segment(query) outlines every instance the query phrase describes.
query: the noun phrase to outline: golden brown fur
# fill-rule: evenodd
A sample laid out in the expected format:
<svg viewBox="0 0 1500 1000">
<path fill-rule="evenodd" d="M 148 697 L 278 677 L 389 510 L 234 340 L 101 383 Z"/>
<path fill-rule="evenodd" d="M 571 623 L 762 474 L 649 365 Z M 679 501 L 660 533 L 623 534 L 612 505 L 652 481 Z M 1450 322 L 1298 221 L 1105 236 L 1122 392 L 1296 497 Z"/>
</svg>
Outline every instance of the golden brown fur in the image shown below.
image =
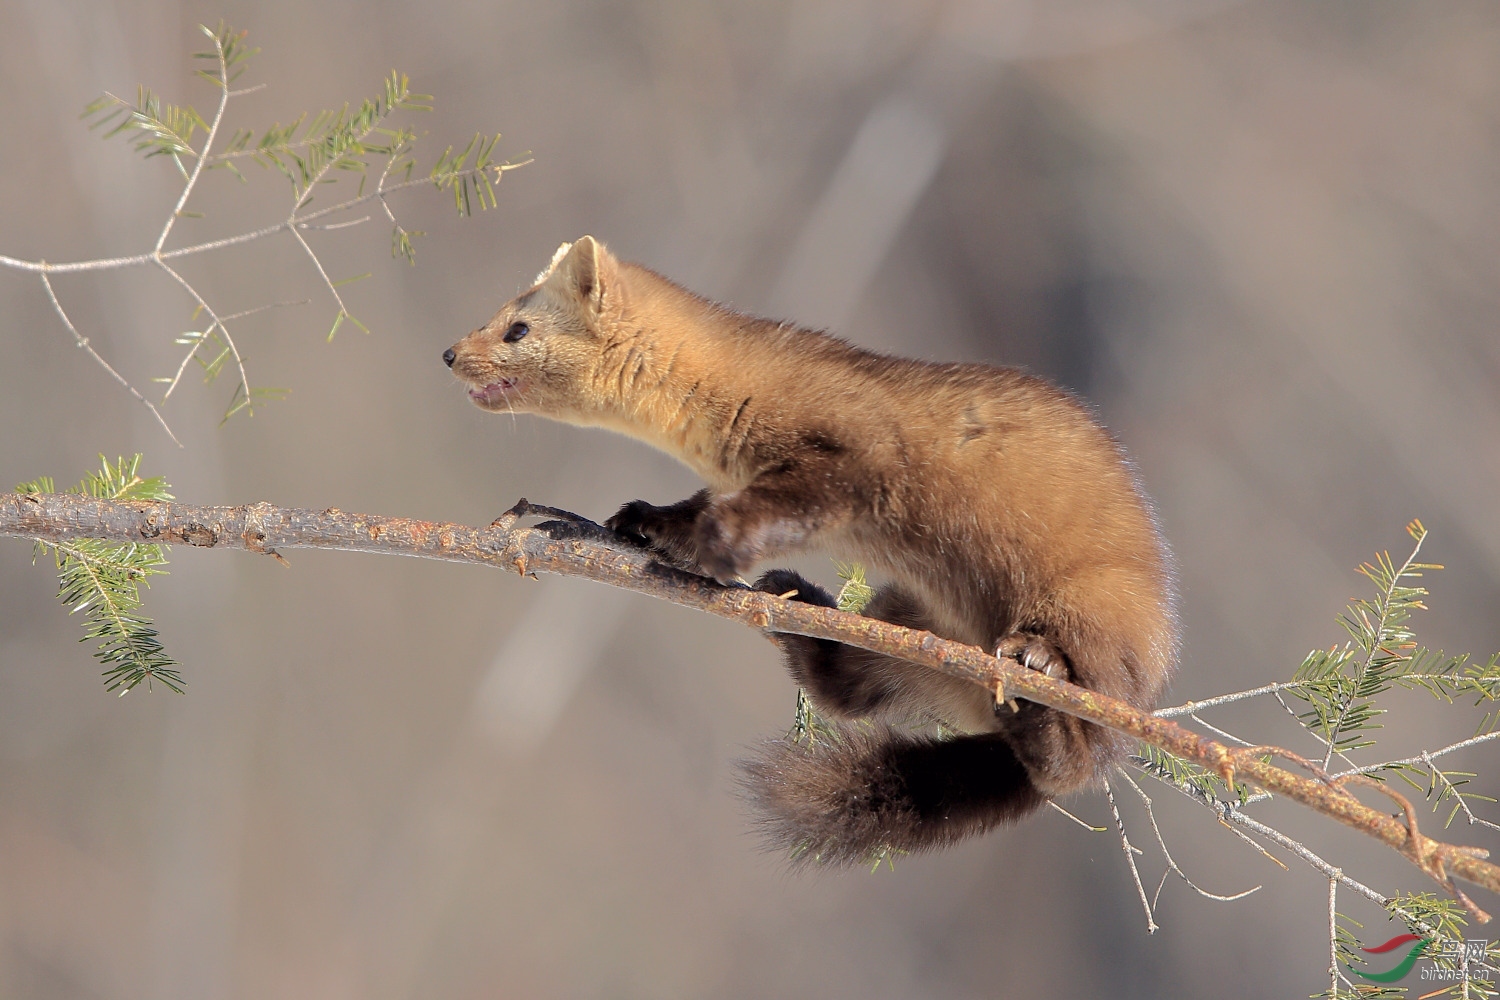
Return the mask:
<svg viewBox="0 0 1500 1000">
<path fill-rule="evenodd" d="M 598 242 L 586 236 L 559 253 L 538 283 L 444 355 L 479 406 L 617 430 L 659 447 L 694 468 L 709 488 L 672 507 L 627 503 L 609 525 L 725 582 L 783 553 L 813 548 L 867 564 L 891 580 L 864 613 L 1014 656 L 1032 667 L 1149 708 L 1160 695 L 1173 667 L 1176 638 L 1166 557 L 1147 506 L 1117 445 L 1073 397 L 1021 371 L 975 364 L 933 364 L 872 354 L 826 335 L 729 311 L 635 265 L 619 262 Z M 746 769 L 775 841 L 806 857 L 855 862 L 887 847 L 918 850 L 947 843 L 1092 783 L 1119 752 L 1107 731 L 1030 703 L 997 711 L 989 691 L 909 663 L 825 641 L 783 635 L 789 668 L 823 714 L 841 722 L 873 721 L 820 745 L 769 744 Z M 827 605 L 830 595 L 789 571 L 775 571 L 757 586 Z M 890 729 L 933 724 L 962 735 L 944 739 Z"/>
</svg>

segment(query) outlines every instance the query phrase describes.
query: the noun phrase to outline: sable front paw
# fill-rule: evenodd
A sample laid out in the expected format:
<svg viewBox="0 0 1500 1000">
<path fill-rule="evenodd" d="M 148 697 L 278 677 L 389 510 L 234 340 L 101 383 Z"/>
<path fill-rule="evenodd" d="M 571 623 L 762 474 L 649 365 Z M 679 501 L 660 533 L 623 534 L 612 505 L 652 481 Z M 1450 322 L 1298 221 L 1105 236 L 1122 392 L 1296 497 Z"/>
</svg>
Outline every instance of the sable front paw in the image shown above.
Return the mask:
<svg viewBox="0 0 1500 1000">
<path fill-rule="evenodd" d="M 650 546 L 653 541 L 652 529 L 660 520 L 660 514 L 663 509 L 642 500 L 635 500 L 625 504 L 612 516 L 605 521 L 605 526 L 619 534 L 643 546 Z"/>
<path fill-rule="evenodd" d="M 648 548 L 672 565 L 693 571 L 698 570 L 697 549 L 693 537 L 693 523 L 706 498 L 703 493 L 671 506 L 656 506 L 642 500 L 630 501 L 605 522 L 606 527 L 634 543 Z"/>
</svg>

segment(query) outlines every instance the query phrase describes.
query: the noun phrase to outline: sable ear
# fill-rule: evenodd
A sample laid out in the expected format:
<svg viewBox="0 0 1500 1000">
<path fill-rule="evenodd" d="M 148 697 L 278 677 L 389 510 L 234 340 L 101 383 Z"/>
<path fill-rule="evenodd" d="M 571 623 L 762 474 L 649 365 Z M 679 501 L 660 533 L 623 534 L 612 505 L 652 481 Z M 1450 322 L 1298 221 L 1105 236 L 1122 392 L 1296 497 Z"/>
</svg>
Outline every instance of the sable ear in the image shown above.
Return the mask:
<svg viewBox="0 0 1500 1000">
<path fill-rule="evenodd" d="M 570 245 L 564 253 L 560 247 L 561 260 L 557 260 L 547 278 L 547 283 L 559 288 L 595 313 L 601 310 L 615 276 L 614 261 L 606 248 L 591 236 L 585 235 Z"/>
</svg>

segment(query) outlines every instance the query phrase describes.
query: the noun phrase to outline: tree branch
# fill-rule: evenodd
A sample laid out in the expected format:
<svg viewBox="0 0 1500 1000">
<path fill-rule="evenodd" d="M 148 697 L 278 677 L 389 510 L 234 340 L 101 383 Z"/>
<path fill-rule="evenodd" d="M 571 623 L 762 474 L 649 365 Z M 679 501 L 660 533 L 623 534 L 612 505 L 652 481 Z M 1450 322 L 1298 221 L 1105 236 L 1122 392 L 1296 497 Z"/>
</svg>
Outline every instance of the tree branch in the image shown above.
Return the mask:
<svg viewBox="0 0 1500 1000">
<path fill-rule="evenodd" d="M 109 270 L 148 264 L 160 259 L 167 260 L 204 253 L 269 237 L 295 226 L 300 229 L 317 228 L 309 225 L 314 221 L 409 188 L 437 183 L 430 177 L 419 177 L 393 183 L 376 191 L 359 195 L 341 202 L 245 233 L 168 250 L 117 257 L 55 263 L 42 260 L 23 259 L 0 254 L 0 266 L 22 271 L 55 274 Z M 497 175 L 533 162 L 529 160 L 460 170 L 452 174 L 454 180 L 492 173 Z"/>
<path fill-rule="evenodd" d="M 0 494 L 0 534 L 53 542 L 75 537 L 230 548 L 268 555 L 296 547 L 368 552 L 489 565 L 527 574 L 548 573 L 586 578 L 741 622 L 762 631 L 809 635 L 886 653 L 986 687 L 1000 700 L 1024 698 L 1117 730 L 1214 770 L 1231 783 L 1237 773 L 1275 794 L 1284 795 L 1396 849 L 1460 899 L 1466 899 L 1450 879 L 1453 875 L 1500 894 L 1500 867 L 1483 860 L 1488 852 L 1430 840 L 1415 827 L 1415 811 L 1404 808 L 1405 823 L 1363 803 L 1320 771 L 1310 779 L 1259 759 L 1268 748 L 1232 748 L 1122 701 L 1057 680 L 974 647 L 863 616 L 786 600 L 742 587 L 729 587 L 661 564 L 597 524 L 574 515 L 522 501 L 486 528 L 411 519 L 279 507 L 266 503 L 230 507 L 135 501 L 116 502 L 69 494 Z M 557 516 L 565 519 L 522 528 L 516 522 L 528 515 Z M 1470 902 L 1471 912 L 1482 921 L 1489 918 Z"/>
</svg>

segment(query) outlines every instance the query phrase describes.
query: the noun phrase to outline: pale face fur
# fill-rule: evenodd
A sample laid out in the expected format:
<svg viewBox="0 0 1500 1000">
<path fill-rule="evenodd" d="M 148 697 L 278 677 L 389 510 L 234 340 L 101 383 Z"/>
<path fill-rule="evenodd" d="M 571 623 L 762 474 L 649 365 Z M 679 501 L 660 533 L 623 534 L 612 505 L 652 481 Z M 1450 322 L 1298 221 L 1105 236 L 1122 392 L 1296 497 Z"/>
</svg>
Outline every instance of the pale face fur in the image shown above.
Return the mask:
<svg viewBox="0 0 1500 1000">
<path fill-rule="evenodd" d="M 564 244 L 534 287 L 507 303 L 486 325 L 469 334 L 453 347 L 452 371 L 468 385 L 471 401 L 488 411 L 533 413 L 572 423 L 599 424 L 596 402 L 588 387 L 594 382 L 601 355 L 600 333 L 603 317 L 618 305 L 607 289 L 613 288 L 614 259 L 591 237 L 586 236 L 572 244 Z"/>
<path fill-rule="evenodd" d="M 726 491 L 745 485 L 760 468 L 753 449 L 725 449 L 745 397 L 735 392 L 713 392 L 713 385 L 726 373 L 779 382 L 776 359 L 761 352 L 741 353 L 734 337 L 717 336 L 713 328 L 729 314 L 644 269 L 620 262 L 592 236 L 561 247 L 534 287 L 506 304 L 489 323 L 454 345 L 446 359 L 476 405 L 493 412 L 531 413 L 578 425 L 605 428 L 637 438 L 680 459 L 714 487 Z M 525 324 L 525 336 L 514 337 L 518 324 Z"/>
</svg>

